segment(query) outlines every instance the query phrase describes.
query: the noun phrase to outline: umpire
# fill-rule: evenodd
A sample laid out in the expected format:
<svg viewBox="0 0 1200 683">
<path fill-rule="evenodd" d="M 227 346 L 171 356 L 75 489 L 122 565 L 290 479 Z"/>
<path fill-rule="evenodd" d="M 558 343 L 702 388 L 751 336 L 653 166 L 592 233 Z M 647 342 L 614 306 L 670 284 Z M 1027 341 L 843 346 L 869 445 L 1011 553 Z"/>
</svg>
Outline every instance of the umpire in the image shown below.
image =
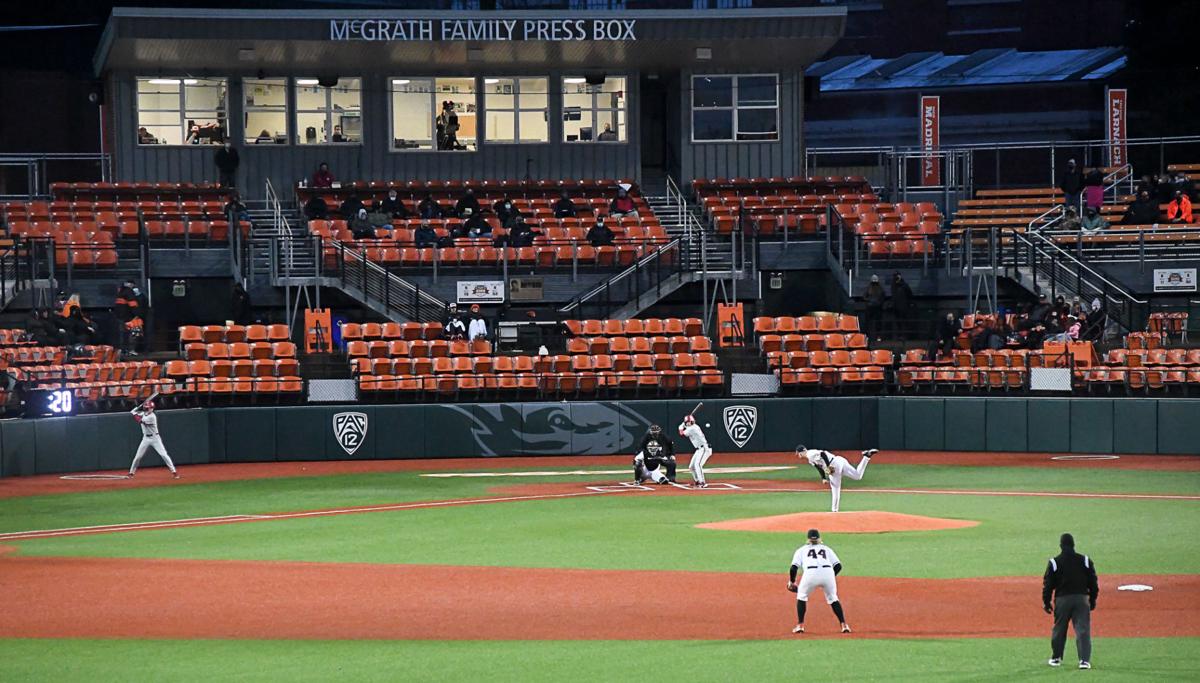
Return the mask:
<svg viewBox="0 0 1200 683">
<path fill-rule="evenodd" d="M 1074 624 L 1080 669 L 1090 669 L 1091 648 L 1090 625 L 1090 612 L 1095 609 L 1099 590 L 1095 566 L 1088 556 L 1076 553 L 1073 536 L 1069 533 L 1063 533 L 1060 539 L 1061 553 L 1049 561 L 1043 579 L 1043 601 L 1045 613 L 1054 615 L 1054 624 L 1052 632 L 1052 656 L 1047 664 L 1055 668 L 1061 665 L 1069 622 Z"/>
</svg>

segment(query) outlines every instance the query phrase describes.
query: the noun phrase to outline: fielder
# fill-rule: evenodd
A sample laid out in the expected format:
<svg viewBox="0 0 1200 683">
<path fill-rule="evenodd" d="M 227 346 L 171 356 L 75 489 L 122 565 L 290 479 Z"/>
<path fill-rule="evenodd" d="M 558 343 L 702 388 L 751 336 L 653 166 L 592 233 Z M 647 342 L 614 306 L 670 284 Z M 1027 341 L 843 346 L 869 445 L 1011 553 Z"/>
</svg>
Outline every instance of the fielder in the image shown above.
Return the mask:
<svg viewBox="0 0 1200 683">
<path fill-rule="evenodd" d="M 838 557 L 832 549 L 822 544 L 818 529 L 810 529 L 807 533 L 808 542 L 796 550 L 790 568 L 787 589 L 797 594 L 797 612 L 798 624 L 793 628 L 792 633 L 804 633 L 804 625 L 808 596 L 819 586 L 840 623 L 842 633 L 850 633 L 851 629 L 846 622 L 841 604 L 837 595 L 836 575 L 840 573 L 842 566 Z M 796 579 L 798 571 L 803 571 L 798 585 Z"/>
<path fill-rule="evenodd" d="M 705 464 L 712 455 L 712 451 L 702 430 L 692 414 L 688 414 L 684 418 L 678 429 L 679 434 L 690 441 L 695 450 L 688 467 L 693 479 L 693 486 L 697 488 L 707 488 L 707 483 L 703 468 Z"/>
<path fill-rule="evenodd" d="M 635 484 L 642 484 L 647 478 L 660 485 L 675 484 L 676 468 L 673 442 L 668 438 L 664 437 L 660 426 L 652 424 L 639 446 L 633 462 Z"/>
<path fill-rule="evenodd" d="M 870 449 L 862 452 L 862 458 L 857 466 L 851 466 L 848 460 L 841 456 L 819 449 L 809 449 L 801 445 L 796 448 L 797 456 L 804 459 L 816 469 L 820 475 L 823 483 L 827 483 L 831 487 L 832 505 L 832 512 L 839 512 L 840 499 L 843 475 L 855 480 L 862 480 L 871 457 L 877 453 L 879 449 Z"/>
<path fill-rule="evenodd" d="M 142 429 L 143 436 L 128 474 L 126 478 L 133 478 L 143 457 L 151 447 L 159 454 L 175 479 L 180 477 L 163 443 L 158 429 L 154 403 L 152 398 L 130 411 Z"/>
</svg>

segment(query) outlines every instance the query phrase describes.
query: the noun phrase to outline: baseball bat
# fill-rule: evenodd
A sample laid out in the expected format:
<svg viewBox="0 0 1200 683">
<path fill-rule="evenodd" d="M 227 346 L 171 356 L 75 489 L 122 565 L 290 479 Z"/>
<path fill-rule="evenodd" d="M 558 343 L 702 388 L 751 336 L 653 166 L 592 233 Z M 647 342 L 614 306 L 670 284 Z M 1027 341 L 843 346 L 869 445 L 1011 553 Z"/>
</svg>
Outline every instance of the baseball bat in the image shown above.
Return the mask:
<svg viewBox="0 0 1200 683">
<path fill-rule="evenodd" d="M 699 402 L 695 407 L 695 408 L 688 414 L 694 417 L 694 413 L 700 409 L 703 405 L 703 402 Z"/>
<path fill-rule="evenodd" d="M 159 392 L 155 390 L 152 395 L 139 404 L 139 408 L 144 408 L 145 404 L 152 401 L 159 396 Z"/>
</svg>

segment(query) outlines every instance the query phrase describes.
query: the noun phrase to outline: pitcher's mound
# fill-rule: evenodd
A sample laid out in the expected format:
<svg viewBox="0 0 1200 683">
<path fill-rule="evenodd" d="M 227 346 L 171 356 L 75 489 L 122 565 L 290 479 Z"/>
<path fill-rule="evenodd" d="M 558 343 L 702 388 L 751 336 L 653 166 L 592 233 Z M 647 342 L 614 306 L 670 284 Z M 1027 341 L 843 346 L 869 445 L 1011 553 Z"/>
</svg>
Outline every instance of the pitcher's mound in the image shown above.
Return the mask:
<svg viewBox="0 0 1200 683">
<path fill-rule="evenodd" d="M 977 526 L 977 521 L 938 518 L 879 511 L 859 511 L 832 513 L 801 513 L 742 519 L 700 524 L 698 528 L 741 531 L 803 533 L 812 528 L 817 528 L 823 533 L 880 533 L 906 531 L 927 531 L 963 528 Z"/>
</svg>

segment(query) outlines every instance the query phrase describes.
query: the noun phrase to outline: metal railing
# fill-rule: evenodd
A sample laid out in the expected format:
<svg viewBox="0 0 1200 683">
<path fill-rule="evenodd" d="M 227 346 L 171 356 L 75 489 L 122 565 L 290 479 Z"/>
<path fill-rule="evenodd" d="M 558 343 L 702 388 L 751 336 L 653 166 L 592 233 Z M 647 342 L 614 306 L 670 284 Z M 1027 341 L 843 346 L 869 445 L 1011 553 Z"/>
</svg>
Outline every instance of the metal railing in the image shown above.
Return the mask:
<svg viewBox="0 0 1200 683">
<path fill-rule="evenodd" d="M 439 299 L 367 258 L 361 250 L 336 240 L 325 241 L 318 237 L 312 237 L 319 266 L 323 269 L 322 276 L 336 280 L 341 289 L 351 294 L 367 305 L 380 307 L 385 314 L 401 316 L 411 321 L 426 322 L 440 320 L 446 312 L 447 304 Z"/>
<path fill-rule="evenodd" d="M 682 248 L 683 242 L 679 237 L 635 260 L 630 266 L 589 290 L 573 299 L 558 311 L 566 316 L 575 319 L 606 319 L 615 310 L 638 299 L 650 290 L 660 293 L 665 282 L 670 277 L 693 269 L 692 257 L 689 250 Z"/>
<path fill-rule="evenodd" d="M 32 199 L 49 195 L 51 184 L 55 182 L 109 182 L 112 178 L 110 154 L 53 153 L 1 153 L 0 158 L 0 199 Z"/>
</svg>

